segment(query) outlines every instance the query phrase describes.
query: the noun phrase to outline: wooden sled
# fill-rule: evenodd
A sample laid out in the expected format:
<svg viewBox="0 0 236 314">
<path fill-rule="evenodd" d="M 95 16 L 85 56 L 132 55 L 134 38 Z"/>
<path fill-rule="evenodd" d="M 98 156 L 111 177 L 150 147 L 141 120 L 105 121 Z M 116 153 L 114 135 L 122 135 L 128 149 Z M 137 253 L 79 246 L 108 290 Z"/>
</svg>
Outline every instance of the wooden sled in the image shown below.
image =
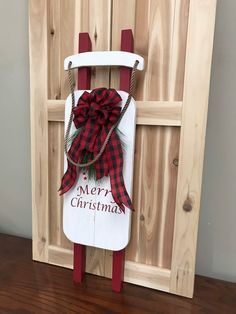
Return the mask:
<svg viewBox="0 0 236 314">
<path fill-rule="evenodd" d="M 68 239 L 74 243 L 74 282 L 82 282 L 85 266 L 85 246 L 91 246 L 114 251 L 113 262 L 113 269 L 112 286 L 114 291 L 120 291 L 123 277 L 124 248 L 129 244 L 131 225 L 131 210 L 127 208 L 123 214 L 118 205 L 114 202 L 111 192 L 110 180 L 108 176 L 97 181 L 88 177 L 88 173 L 85 171 L 78 176 L 76 183 L 64 196 L 63 211 L 63 230 Z M 74 94 L 76 103 L 85 90 L 90 91 L 90 69 L 87 67 L 96 66 L 121 66 L 120 90 L 118 92 L 122 99 L 122 108 L 127 100 L 130 84 L 130 76 L 132 68 L 137 59 L 139 62 L 137 70 L 143 70 L 144 64 L 143 58 L 138 55 L 131 53 L 133 49 L 133 36 L 131 30 L 122 31 L 122 49 L 128 51 L 104 52 L 88 52 L 91 48 L 91 42 L 88 33 L 81 33 L 79 39 L 79 54 L 65 58 L 64 67 L 66 71 L 71 61 L 71 68 L 78 68 L 78 89 Z M 136 108 L 134 99 L 132 99 L 128 108 L 118 127 L 125 145 L 123 175 L 127 192 L 132 197 L 133 174 L 135 139 L 136 117 Z M 67 126 L 71 112 L 72 102 L 72 98 L 70 94 L 66 100 L 65 111 L 65 126 Z M 67 159 L 65 155 L 64 166 L 67 170 Z M 75 131 L 74 125 L 71 134 Z"/>
</svg>

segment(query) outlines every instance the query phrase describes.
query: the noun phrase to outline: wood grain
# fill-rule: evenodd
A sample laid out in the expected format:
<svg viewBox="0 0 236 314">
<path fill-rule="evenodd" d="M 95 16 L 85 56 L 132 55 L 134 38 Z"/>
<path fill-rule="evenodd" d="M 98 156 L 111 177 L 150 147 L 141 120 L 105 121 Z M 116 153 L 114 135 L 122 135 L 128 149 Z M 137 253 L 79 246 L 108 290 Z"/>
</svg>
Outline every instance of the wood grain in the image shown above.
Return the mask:
<svg viewBox="0 0 236 314">
<path fill-rule="evenodd" d="M 152 125 L 181 126 L 181 120 L 182 102 L 178 101 L 179 102 L 173 101 L 136 101 L 137 111 L 137 119 L 136 123 L 139 125 Z M 64 122 L 64 116 L 65 100 L 47 100 L 48 114 L 48 121 L 59 121 Z"/>
<path fill-rule="evenodd" d="M 85 281 L 82 285 L 74 285 L 72 281 L 72 271 L 61 267 L 57 267 L 43 263 L 36 263 L 31 260 L 31 240 L 13 237 L 4 235 L 0 235 L 0 245 L 1 249 L 0 260 L 0 313 L 4 314 L 21 313 L 53 313 L 58 314 L 79 313 L 83 314 L 94 313 L 98 314 L 113 313 L 147 314 L 147 313 L 184 314 L 194 313 L 235 314 L 236 302 L 236 284 L 204 277 L 196 276 L 195 289 L 194 300 L 182 298 L 131 284 L 125 283 L 123 289 L 123 293 L 113 293 L 111 290 L 111 280 L 91 275 L 86 274 Z M 133 264 L 130 270 L 135 271 Z"/>
<path fill-rule="evenodd" d="M 73 267 L 73 252 L 72 248 L 70 249 L 66 249 L 57 245 L 49 245 L 48 250 L 48 259 L 49 263 L 55 265 L 63 267 L 72 269 Z"/>
<path fill-rule="evenodd" d="M 74 53 L 74 41 L 73 41 L 75 29 L 75 17 L 76 19 L 75 10 L 75 0 L 69 1 L 60 0 L 60 40 L 59 44 L 58 51 L 60 58 L 59 63 L 60 61 L 60 80 L 61 90 L 60 94 L 62 99 L 66 98 L 69 93 L 69 89 L 67 77 L 65 74 L 63 66 L 63 60 L 69 55 Z M 80 19 L 80 16 L 76 17 Z M 54 53 L 56 52 L 54 49 Z M 77 49 L 76 52 L 77 54 Z"/>
<path fill-rule="evenodd" d="M 64 71 L 63 64 L 64 58 L 67 56 L 78 52 L 78 36 L 79 32 L 89 32 L 92 42 L 93 51 L 100 50 L 110 50 L 110 36 L 111 14 L 111 1 L 103 0 L 99 1 L 91 0 L 72 0 L 68 1 L 62 0 L 48 0 L 48 53 L 49 75 L 49 99 L 65 99 L 69 93 L 69 88 L 66 75 Z M 101 68 L 99 69 L 93 69 L 92 76 L 92 89 L 96 86 L 109 86 L 109 68 Z"/>
<path fill-rule="evenodd" d="M 171 45 L 170 59 L 169 74 L 169 95 L 168 100 L 183 100 L 184 78 L 185 61 L 186 51 L 186 43 L 188 23 L 189 9 L 189 0 L 176 0 L 175 3 L 174 19 L 173 23 L 173 27 Z"/>
<path fill-rule="evenodd" d="M 143 125 L 176 126 L 181 126 L 181 120 L 182 102 L 178 101 L 137 101 L 137 125 Z"/>
<path fill-rule="evenodd" d="M 121 49 L 121 31 L 127 29 L 132 29 L 133 33 L 134 33 L 135 20 L 136 0 L 128 0 L 130 1 L 120 0 L 122 1 L 113 0 L 112 5 L 112 16 L 111 39 L 111 50 L 117 51 Z M 120 76 L 119 78 L 120 72 L 118 68 L 112 68 L 111 71 L 110 83 L 110 87 L 118 89 L 120 88 Z M 122 14 L 117 13 L 122 11 Z M 135 43 L 135 38 L 134 41 Z"/>
<path fill-rule="evenodd" d="M 47 0 L 47 11 L 48 15 L 47 28 L 48 54 L 48 99 L 61 99 L 61 70 L 62 66 L 60 56 L 60 51 L 61 29 L 60 21 L 61 11 L 61 0 Z"/>
<path fill-rule="evenodd" d="M 192 297 L 195 268 L 196 249 L 200 201 L 205 139 L 205 134 L 207 114 L 211 64 L 215 17 L 216 1 L 212 0 L 191 0 L 187 42 L 183 105 L 182 118 L 183 124 L 181 129 L 179 166 L 176 201 L 176 208 L 172 259 L 171 270 L 171 292 L 185 296 Z M 191 211 L 185 211 L 183 207 L 184 203 Z"/>
<path fill-rule="evenodd" d="M 40 261 L 48 261 L 48 250 L 47 252 L 49 227 L 48 220 L 48 130 L 46 98 L 47 98 L 47 13 L 46 0 L 40 0 L 38 1 L 29 1 L 29 14 L 30 12 L 29 27 L 30 57 L 30 77 L 31 81 L 30 88 L 31 118 L 31 157 L 32 161 L 31 165 L 32 181 L 32 231 L 34 240 L 33 245 L 33 259 Z"/>
<path fill-rule="evenodd" d="M 59 196 L 58 191 L 61 183 L 61 179 L 63 174 L 64 168 L 64 156 L 63 152 L 64 138 L 64 124 L 59 122 L 54 123 L 49 123 L 48 128 L 48 152 L 49 164 L 54 166 L 49 167 L 49 173 L 48 177 L 49 183 L 49 241 L 50 245 L 53 245 L 67 249 L 72 249 L 72 243 L 67 239 L 62 231 L 63 229 L 62 223 L 63 209 L 63 198 Z"/>
<path fill-rule="evenodd" d="M 121 29 L 130 28 L 134 30 L 134 35 L 135 53 L 142 55 L 145 59 L 146 64 L 144 73 L 138 73 L 137 87 L 136 92 L 136 100 L 174 100 L 181 101 L 182 99 L 184 72 L 186 37 L 188 14 L 188 8 L 189 0 L 135 0 L 129 1 L 129 6 L 127 9 L 127 1 L 123 0 L 113 0 L 113 18 L 112 39 L 112 50 L 119 50 L 119 41 Z M 111 86 L 118 87 L 117 71 L 113 71 L 111 79 Z M 116 14 L 116 12 L 123 12 L 123 14 Z"/>
<path fill-rule="evenodd" d="M 145 286 L 153 289 L 157 289 L 162 291 L 169 292 L 170 280 L 170 270 L 168 269 L 152 266 L 129 261 L 126 261 L 125 265 L 124 280 L 126 282 L 132 283 L 138 285 Z"/>
<path fill-rule="evenodd" d="M 135 33 L 139 34 L 139 40 L 135 40 L 136 45 L 135 48 L 135 52 L 141 50 L 146 62 L 146 70 L 144 75 L 137 86 L 137 99 L 152 100 L 169 100 L 169 78 L 171 53 L 172 43 L 173 29 L 174 21 L 175 1 L 164 0 L 156 1 L 148 0 L 150 1 L 137 0 L 136 10 L 137 18 L 137 23 L 135 29 Z M 142 20 L 143 11 L 146 20 L 143 24 Z"/>
<path fill-rule="evenodd" d="M 142 126 L 137 128 L 136 152 L 135 156 L 134 193 L 135 197 L 134 202 L 135 211 L 132 218 L 132 237 L 126 251 L 126 259 L 144 264 L 166 268 L 170 269 L 174 218 L 175 196 L 178 166 L 174 165 L 173 161 L 178 159 L 179 133 L 179 128 L 167 127 Z"/>
</svg>

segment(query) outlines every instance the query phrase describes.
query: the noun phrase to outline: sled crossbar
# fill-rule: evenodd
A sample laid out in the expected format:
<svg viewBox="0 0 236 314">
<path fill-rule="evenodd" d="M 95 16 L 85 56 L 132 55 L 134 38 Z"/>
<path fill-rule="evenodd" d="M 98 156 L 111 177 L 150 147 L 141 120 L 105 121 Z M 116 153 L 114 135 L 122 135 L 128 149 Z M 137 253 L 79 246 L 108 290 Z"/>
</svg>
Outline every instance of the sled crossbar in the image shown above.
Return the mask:
<svg viewBox="0 0 236 314">
<path fill-rule="evenodd" d="M 87 52 L 81 53 L 67 57 L 64 62 L 64 70 L 68 70 L 69 63 L 71 62 L 71 68 L 87 67 L 96 66 L 122 66 L 126 67 L 133 68 L 135 61 L 138 60 L 139 62 L 137 69 L 142 71 L 144 68 L 144 59 L 139 55 L 133 53 L 122 51 L 98 51 L 96 52 Z"/>
</svg>

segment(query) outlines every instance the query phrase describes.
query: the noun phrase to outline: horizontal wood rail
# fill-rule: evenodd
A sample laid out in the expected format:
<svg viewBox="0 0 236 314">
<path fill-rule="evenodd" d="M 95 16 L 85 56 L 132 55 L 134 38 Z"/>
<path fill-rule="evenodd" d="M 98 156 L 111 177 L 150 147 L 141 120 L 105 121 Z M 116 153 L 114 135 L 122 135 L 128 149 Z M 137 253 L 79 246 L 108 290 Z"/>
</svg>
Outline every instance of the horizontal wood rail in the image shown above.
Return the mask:
<svg viewBox="0 0 236 314">
<path fill-rule="evenodd" d="M 136 101 L 137 109 L 137 125 L 151 125 L 172 126 L 181 126 L 182 101 Z M 48 121 L 52 121 L 63 122 L 64 120 L 64 112 L 65 100 L 47 100 L 48 116 Z"/>
<path fill-rule="evenodd" d="M 167 292 L 169 292 L 170 278 L 171 271 L 169 269 L 148 265 L 138 263 L 131 261 L 125 261 L 124 281 L 127 282 Z M 72 269 L 73 261 L 73 251 L 68 249 L 64 249 L 53 245 L 49 245 L 48 250 L 48 262 L 51 264 L 58 265 L 63 267 Z M 94 273 L 98 275 L 100 274 Z"/>
<path fill-rule="evenodd" d="M 153 289 L 157 289 L 162 291 L 169 292 L 170 281 L 170 277 L 171 271 L 168 269 L 154 266 L 137 263 L 130 261 L 126 261 L 125 264 L 124 281 L 138 285 L 145 286 Z"/>
</svg>

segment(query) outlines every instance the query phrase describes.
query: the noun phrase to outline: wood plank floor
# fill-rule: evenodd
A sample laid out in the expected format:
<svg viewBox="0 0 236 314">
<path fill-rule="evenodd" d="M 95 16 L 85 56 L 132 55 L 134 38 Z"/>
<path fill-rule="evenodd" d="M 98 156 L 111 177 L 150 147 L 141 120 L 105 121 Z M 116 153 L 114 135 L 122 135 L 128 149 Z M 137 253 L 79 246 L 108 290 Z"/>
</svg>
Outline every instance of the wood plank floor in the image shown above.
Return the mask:
<svg viewBox="0 0 236 314">
<path fill-rule="evenodd" d="M 236 313 L 236 284 L 207 278 L 196 275 L 195 295 L 192 300 L 175 296 L 149 289 L 129 284 L 124 284 L 124 288 L 122 293 L 118 294 L 111 292 L 111 280 L 90 275 L 86 275 L 85 282 L 81 285 L 75 286 L 72 282 L 72 271 L 70 270 L 31 261 L 31 240 L 4 235 L 0 235 L 0 313 L 22 314 L 37 313 L 124 313 L 164 313 L 184 314 L 187 313 L 200 313 L 221 314 Z"/>
</svg>

